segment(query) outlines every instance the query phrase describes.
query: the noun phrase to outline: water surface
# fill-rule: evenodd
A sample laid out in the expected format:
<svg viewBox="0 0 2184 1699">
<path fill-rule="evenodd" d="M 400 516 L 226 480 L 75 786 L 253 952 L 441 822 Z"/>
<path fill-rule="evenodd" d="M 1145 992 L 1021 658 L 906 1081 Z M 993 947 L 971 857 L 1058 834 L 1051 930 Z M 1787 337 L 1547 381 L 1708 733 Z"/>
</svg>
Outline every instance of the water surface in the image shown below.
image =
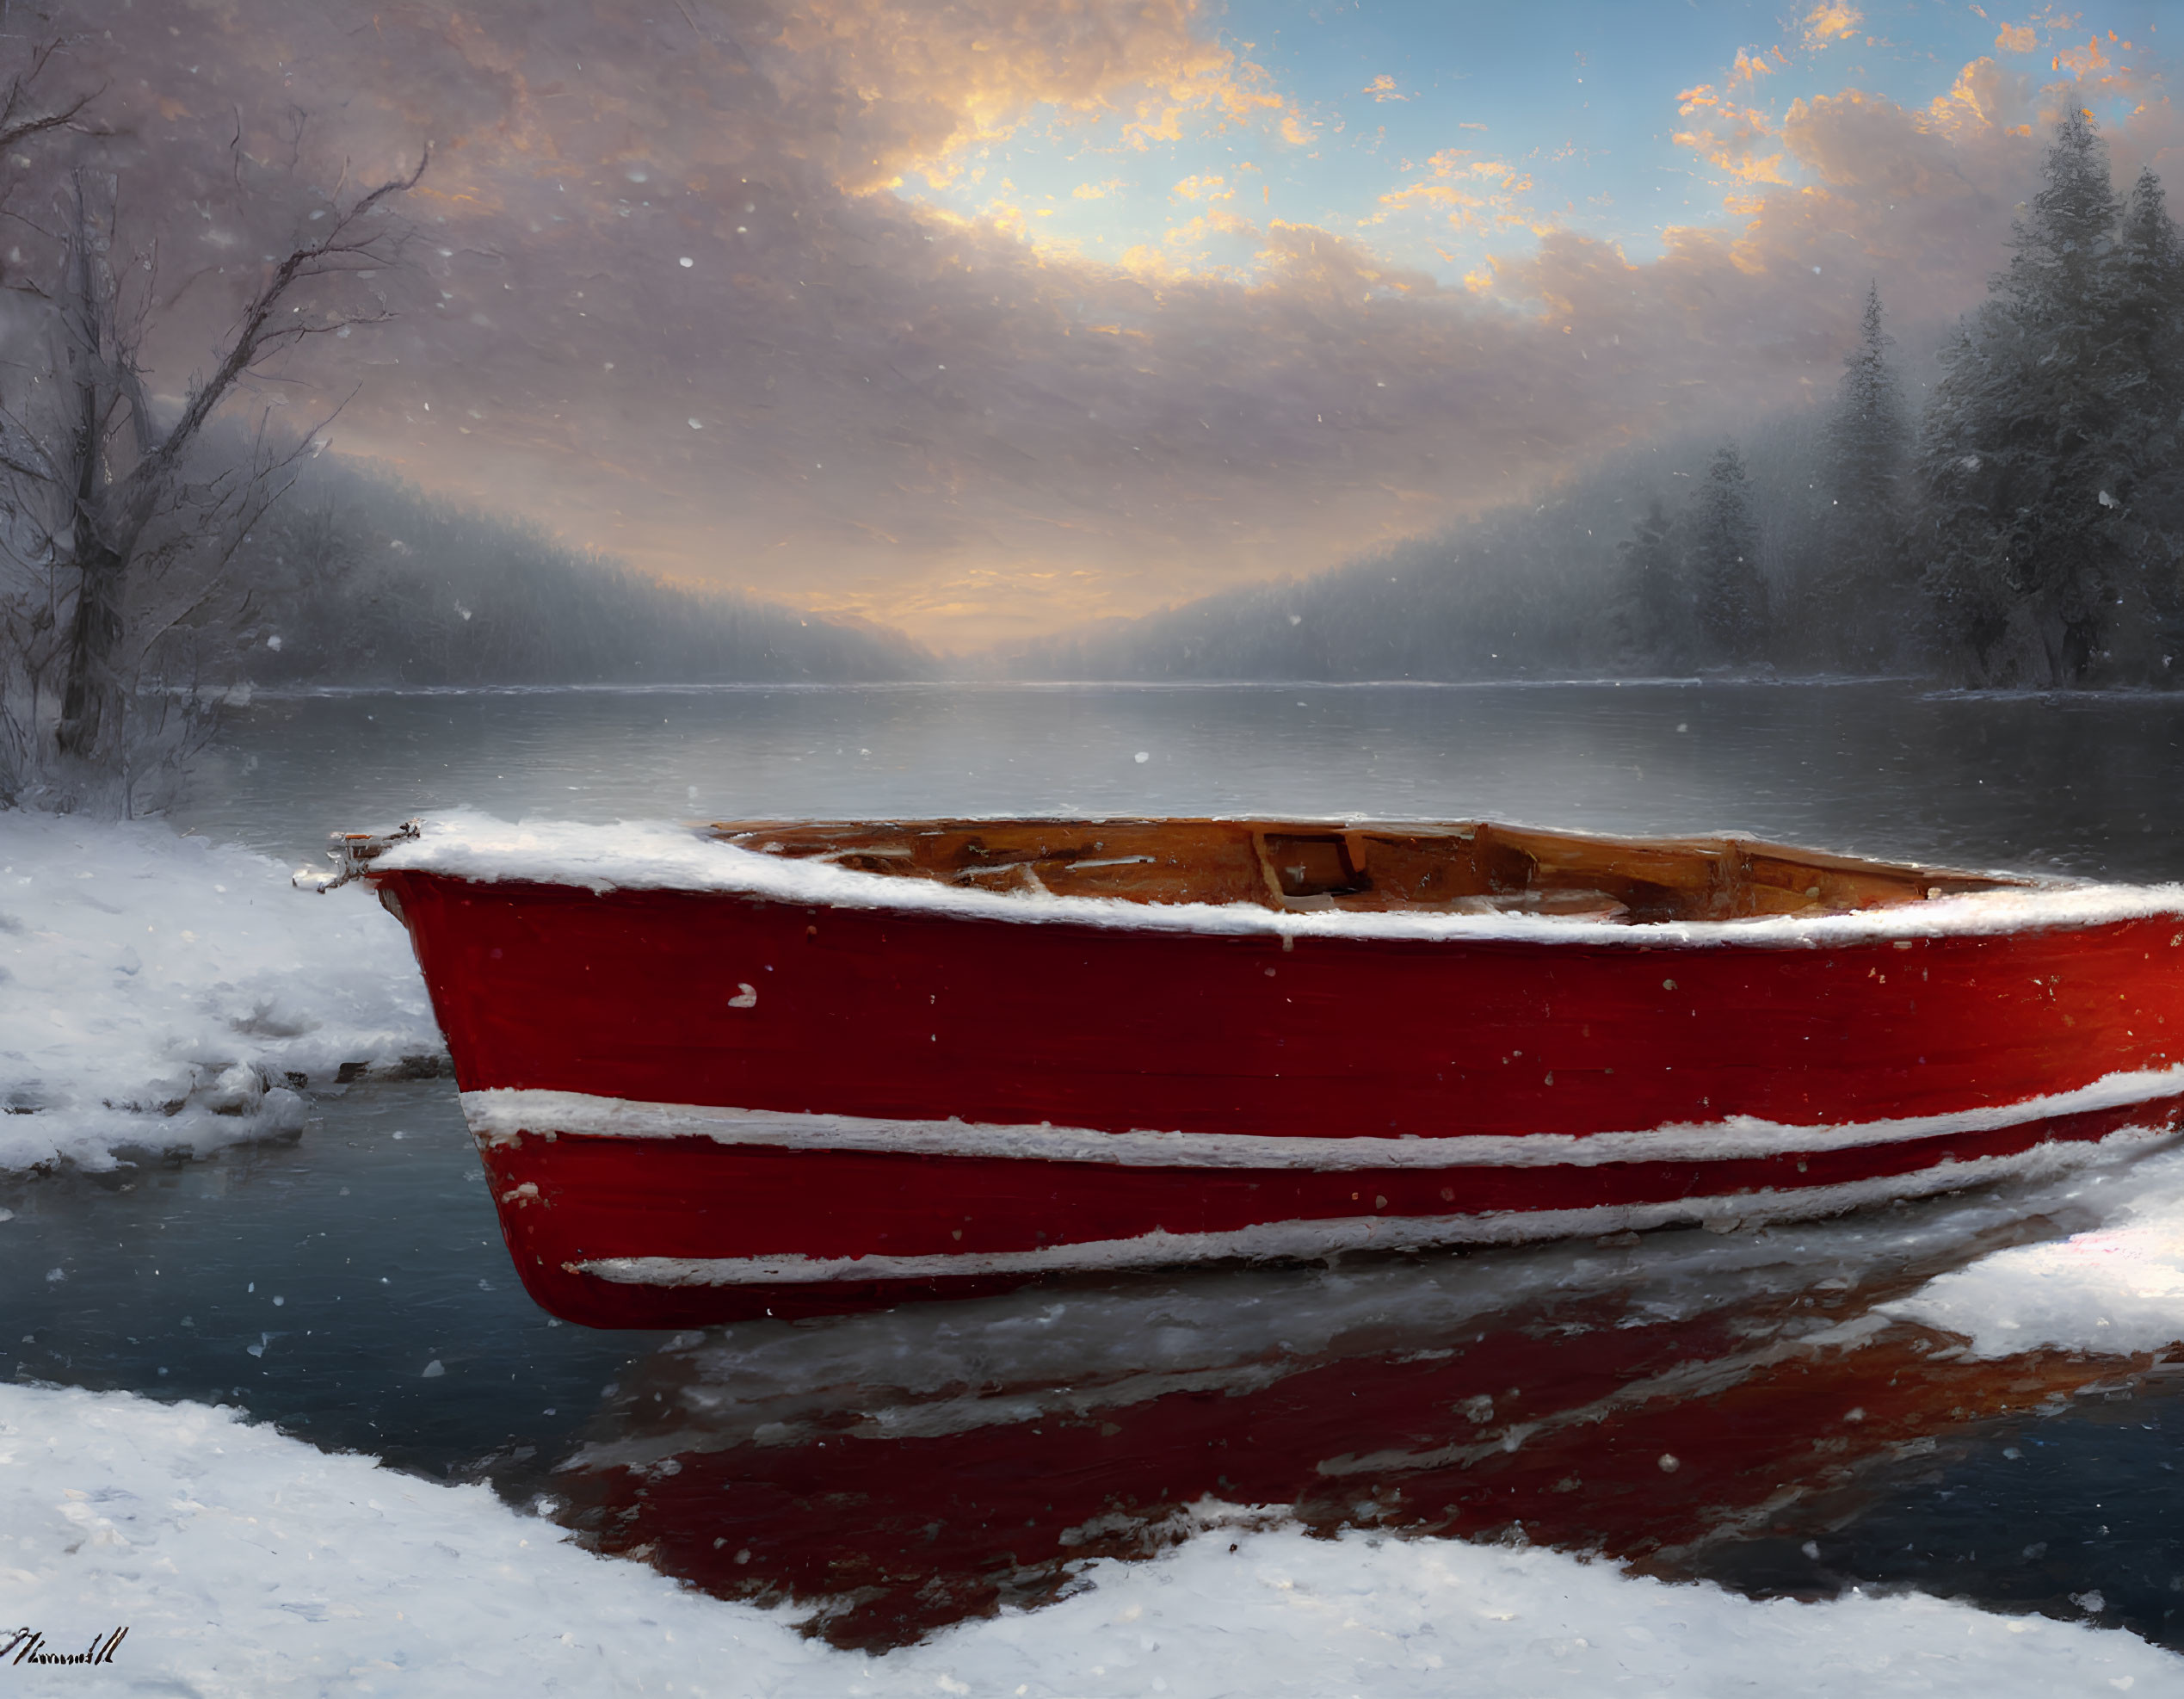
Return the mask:
<svg viewBox="0 0 2184 1699">
<path fill-rule="evenodd" d="M 238 713 L 203 775 L 185 824 L 283 854 L 316 852 L 324 833 L 457 804 L 570 819 L 850 818 L 1015 813 L 1304 815 L 1502 821 L 1619 832 L 1737 831 L 1866 853 L 2143 880 L 2184 873 L 2184 695 L 2022 697 L 1934 695 L 1904 683 L 1797 686 L 1669 683 L 1513 686 L 902 686 L 557 691 L 263 699 Z"/>
</svg>

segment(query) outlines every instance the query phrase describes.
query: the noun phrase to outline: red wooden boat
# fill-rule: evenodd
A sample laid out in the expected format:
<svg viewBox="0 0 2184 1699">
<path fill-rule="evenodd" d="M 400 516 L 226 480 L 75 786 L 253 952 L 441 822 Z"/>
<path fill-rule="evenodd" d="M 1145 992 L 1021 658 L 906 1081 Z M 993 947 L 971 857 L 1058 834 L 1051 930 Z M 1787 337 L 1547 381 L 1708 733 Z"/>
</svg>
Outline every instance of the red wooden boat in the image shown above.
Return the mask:
<svg viewBox="0 0 2184 1699">
<path fill-rule="evenodd" d="M 1891 865 L 1735 839 L 1619 841 L 1480 824 L 1343 825 L 1213 820 L 1002 820 L 645 827 L 521 826 L 464 815 L 336 841 L 345 874 L 361 872 L 411 931 L 520 1276 L 547 1310 L 595 1326 L 657 1326 L 825 1312 L 996 1288 L 1049 1274 L 1596 1234 L 1698 1221 L 1723 1229 L 1960 1188 L 2169 1133 L 2184 1108 L 2184 888 L 2087 886 Z"/>
</svg>

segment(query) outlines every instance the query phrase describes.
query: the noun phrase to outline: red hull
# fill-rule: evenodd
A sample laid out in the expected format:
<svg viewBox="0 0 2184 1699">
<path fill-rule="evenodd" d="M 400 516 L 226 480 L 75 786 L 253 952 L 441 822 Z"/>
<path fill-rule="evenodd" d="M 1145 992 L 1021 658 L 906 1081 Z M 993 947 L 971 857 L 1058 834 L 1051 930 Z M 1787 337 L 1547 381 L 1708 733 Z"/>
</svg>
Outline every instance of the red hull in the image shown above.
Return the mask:
<svg viewBox="0 0 2184 1699">
<path fill-rule="evenodd" d="M 2008 931 L 1757 942 L 1633 928 L 1621 939 L 1238 935 L 804 903 L 733 891 L 589 890 L 397 868 L 373 873 L 410 926 L 521 1278 L 546 1309 L 595 1326 L 658 1326 L 826 1311 L 1018 1282 L 1045 1272 L 1596 1233 L 1698 1220 L 1760 1221 L 1969 1184 L 2127 1129 L 2167 1130 L 2184 1103 L 2175 913 Z"/>
</svg>

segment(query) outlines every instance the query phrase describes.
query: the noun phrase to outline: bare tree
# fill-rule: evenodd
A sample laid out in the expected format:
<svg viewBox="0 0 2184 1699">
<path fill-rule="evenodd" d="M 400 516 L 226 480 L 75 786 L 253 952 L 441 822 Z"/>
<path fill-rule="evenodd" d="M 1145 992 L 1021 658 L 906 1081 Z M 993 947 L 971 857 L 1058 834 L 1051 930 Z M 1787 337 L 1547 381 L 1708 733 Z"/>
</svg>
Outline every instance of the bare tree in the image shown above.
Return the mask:
<svg viewBox="0 0 2184 1699">
<path fill-rule="evenodd" d="M 65 44 L 61 37 L 53 34 L 27 46 L 19 61 L 7 73 L 5 94 L 0 96 L 0 147 L 13 147 L 40 135 L 77 127 L 83 114 L 97 97 L 98 90 L 79 90 L 57 97 L 47 92 L 51 75 L 56 69 Z"/>
<path fill-rule="evenodd" d="M 9 285 L 35 355 L 12 383 L 0 379 L 0 559 L 15 578 L 0 614 L 0 801 L 135 812 L 150 769 L 170 768 L 206 722 L 229 638 L 251 615 L 250 589 L 230 578 L 238 543 L 282 492 L 330 415 L 301 434 L 275 432 L 264 410 L 252 429 L 217 424 L 221 408 L 280 355 L 304 343 L 390 317 L 383 300 L 359 281 L 397 263 L 408 231 L 392 204 L 418 181 L 426 165 L 359 193 L 336 190 L 301 223 L 305 233 L 267 263 L 208 372 L 194 376 L 181 403 L 163 417 L 147 391 L 146 343 L 162 305 L 157 242 L 130 245 L 120 234 L 121 176 L 95 157 L 72 167 L 57 186 L 45 216 L 14 214 L 44 240 L 47 272 Z"/>
</svg>

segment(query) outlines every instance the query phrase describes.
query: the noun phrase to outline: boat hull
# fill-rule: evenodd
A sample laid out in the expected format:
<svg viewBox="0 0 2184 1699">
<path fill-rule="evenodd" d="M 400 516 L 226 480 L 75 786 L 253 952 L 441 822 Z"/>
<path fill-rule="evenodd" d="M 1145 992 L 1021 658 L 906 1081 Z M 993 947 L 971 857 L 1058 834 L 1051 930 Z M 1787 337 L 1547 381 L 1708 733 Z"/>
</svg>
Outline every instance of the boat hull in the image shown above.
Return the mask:
<svg viewBox="0 0 2184 1699">
<path fill-rule="evenodd" d="M 1173 930 L 799 902 L 755 892 L 579 888 L 394 869 L 373 875 L 411 930 L 519 1273 L 545 1308 L 594 1326 L 660 1326 L 843 1310 L 1066 1273 L 1614 1232 L 1683 1221 L 1748 1225 L 1959 1187 L 2066 1160 L 2107 1139 L 2162 1135 L 2184 1110 L 2177 915 L 1927 936 L 1733 942 L 1734 929 L 1629 929 L 1623 937 L 1409 937 Z"/>
</svg>

